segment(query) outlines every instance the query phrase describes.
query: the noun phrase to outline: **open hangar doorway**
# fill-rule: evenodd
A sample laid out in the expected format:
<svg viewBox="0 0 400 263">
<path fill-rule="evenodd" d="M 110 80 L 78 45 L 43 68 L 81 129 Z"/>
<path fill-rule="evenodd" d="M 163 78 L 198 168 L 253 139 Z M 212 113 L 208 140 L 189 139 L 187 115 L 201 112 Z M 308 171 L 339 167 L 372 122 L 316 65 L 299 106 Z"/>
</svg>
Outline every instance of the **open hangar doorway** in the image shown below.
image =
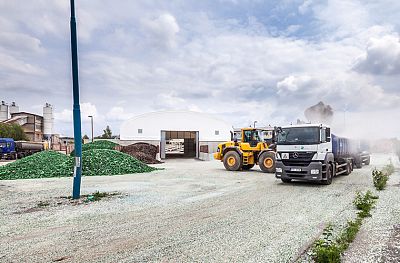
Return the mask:
<svg viewBox="0 0 400 263">
<path fill-rule="evenodd" d="M 176 158 L 199 158 L 199 131 L 161 131 L 160 154 L 161 159 Z"/>
</svg>

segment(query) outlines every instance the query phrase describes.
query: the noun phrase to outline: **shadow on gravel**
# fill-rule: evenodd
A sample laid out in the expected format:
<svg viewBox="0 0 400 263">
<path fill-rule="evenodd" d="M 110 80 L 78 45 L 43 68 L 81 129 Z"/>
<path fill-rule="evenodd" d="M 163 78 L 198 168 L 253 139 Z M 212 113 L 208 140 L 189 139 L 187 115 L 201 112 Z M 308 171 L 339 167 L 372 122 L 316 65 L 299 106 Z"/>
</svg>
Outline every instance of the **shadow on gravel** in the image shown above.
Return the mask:
<svg viewBox="0 0 400 263">
<path fill-rule="evenodd" d="M 322 184 L 318 182 L 314 182 L 310 181 L 311 182 L 299 181 L 293 181 L 289 183 L 278 182 L 277 186 L 291 186 L 289 185 L 295 186 L 312 187 L 328 187 L 334 185 L 334 183 L 333 181 L 331 185 L 322 185 Z"/>
</svg>

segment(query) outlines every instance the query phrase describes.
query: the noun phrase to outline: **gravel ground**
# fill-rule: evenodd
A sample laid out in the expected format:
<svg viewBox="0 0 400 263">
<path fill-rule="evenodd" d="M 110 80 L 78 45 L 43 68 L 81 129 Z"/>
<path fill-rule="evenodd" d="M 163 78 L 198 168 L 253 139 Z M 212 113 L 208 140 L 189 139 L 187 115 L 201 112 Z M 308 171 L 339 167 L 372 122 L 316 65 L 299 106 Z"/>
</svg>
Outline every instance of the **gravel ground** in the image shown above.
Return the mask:
<svg viewBox="0 0 400 263">
<path fill-rule="evenodd" d="M 365 219 L 364 223 L 361 228 L 356 238 L 344 255 L 343 260 L 345 262 L 400 262 L 400 195 L 399 190 L 400 175 L 399 171 L 400 165 L 397 158 L 393 157 L 393 163 L 397 169 L 388 182 L 388 185 L 386 189 L 382 191 L 376 191 L 379 198 L 376 209 L 372 211 L 372 217 Z"/>
<path fill-rule="evenodd" d="M 72 178 L 62 178 L 0 181 L 0 262 L 142 262 L 146 261 L 171 262 L 226 262 L 234 261 L 257 262 L 286 262 L 295 260 L 320 233 L 328 222 L 344 222 L 355 213 L 352 203 L 356 190 L 371 189 L 371 170 L 373 166 L 387 163 L 388 155 L 374 155 L 371 165 L 355 171 L 350 175 L 336 178 L 330 186 L 300 183 L 283 184 L 271 174 L 265 174 L 256 169 L 246 172 L 225 172 L 222 163 L 215 161 L 205 162 L 189 160 L 172 160 L 157 166 L 166 169 L 150 173 L 107 177 L 83 177 L 82 189 L 83 195 L 98 191 L 121 192 L 120 196 L 82 205 L 65 205 L 38 207 L 39 202 L 52 202 L 61 196 L 71 195 Z"/>
</svg>

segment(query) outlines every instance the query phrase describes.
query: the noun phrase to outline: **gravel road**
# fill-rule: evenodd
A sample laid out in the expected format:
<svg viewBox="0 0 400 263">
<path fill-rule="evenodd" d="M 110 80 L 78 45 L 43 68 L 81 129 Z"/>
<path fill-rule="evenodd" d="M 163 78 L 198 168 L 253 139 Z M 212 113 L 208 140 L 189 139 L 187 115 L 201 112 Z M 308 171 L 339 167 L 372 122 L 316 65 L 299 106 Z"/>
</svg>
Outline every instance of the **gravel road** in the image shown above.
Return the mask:
<svg viewBox="0 0 400 263">
<path fill-rule="evenodd" d="M 339 221 L 344 222 L 355 214 L 352 203 L 356 190 L 372 189 L 371 168 L 388 163 L 389 155 L 374 155 L 371 165 L 355 171 L 350 175 L 336 178 L 330 186 L 300 183 L 283 184 L 271 174 L 265 174 L 256 169 L 246 172 L 225 172 L 222 163 L 215 161 L 205 162 L 190 160 L 172 160 L 158 166 L 166 169 L 150 173 L 107 177 L 83 177 L 82 190 L 84 194 L 96 191 L 121 192 L 121 196 L 82 205 L 53 205 L 38 208 L 38 202 L 55 203 L 62 196 L 70 196 L 72 189 L 72 178 L 64 178 L 0 181 L 0 262 L 144 262 L 148 261 L 171 262 L 289 262 L 295 260 L 320 233 L 327 223 Z"/>
</svg>

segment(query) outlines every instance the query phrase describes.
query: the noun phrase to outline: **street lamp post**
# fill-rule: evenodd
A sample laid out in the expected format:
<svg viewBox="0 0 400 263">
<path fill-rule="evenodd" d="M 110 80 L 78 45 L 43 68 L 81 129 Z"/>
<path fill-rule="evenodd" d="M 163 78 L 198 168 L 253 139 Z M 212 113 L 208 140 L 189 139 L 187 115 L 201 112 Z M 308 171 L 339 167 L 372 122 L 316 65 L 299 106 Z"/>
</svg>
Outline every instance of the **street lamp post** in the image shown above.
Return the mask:
<svg viewBox="0 0 400 263">
<path fill-rule="evenodd" d="M 71 16 L 70 20 L 71 40 L 71 47 L 72 67 L 73 89 L 73 112 L 74 132 L 75 162 L 73 184 L 73 199 L 79 199 L 80 197 L 81 178 L 82 172 L 82 146 L 81 123 L 81 116 L 79 98 L 79 89 L 78 66 L 77 41 L 77 31 L 76 26 L 75 11 L 74 0 L 70 0 Z"/>
<path fill-rule="evenodd" d="M 94 142 L 94 135 L 93 120 L 93 116 L 91 115 L 87 117 L 91 118 L 91 141 Z"/>
</svg>

